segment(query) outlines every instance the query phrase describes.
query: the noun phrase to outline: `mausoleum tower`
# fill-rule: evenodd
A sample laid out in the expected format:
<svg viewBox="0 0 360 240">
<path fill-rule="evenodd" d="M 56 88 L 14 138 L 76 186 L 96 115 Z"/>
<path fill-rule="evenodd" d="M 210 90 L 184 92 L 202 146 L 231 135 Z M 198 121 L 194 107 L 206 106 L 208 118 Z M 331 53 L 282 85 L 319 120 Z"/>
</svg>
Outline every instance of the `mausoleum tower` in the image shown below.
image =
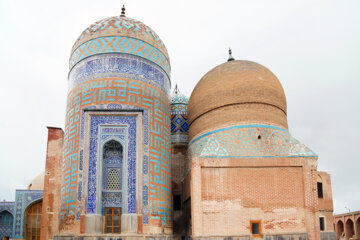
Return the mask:
<svg viewBox="0 0 360 240">
<path fill-rule="evenodd" d="M 180 235 L 185 235 L 184 228 L 184 218 L 182 204 L 184 200 L 183 194 L 183 186 L 182 182 L 184 179 L 187 172 L 188 167 L 187 163 L 188 163 L 187 157 L 188 153 L 188 132 L 187 113 L 188 97 L 181 93 L 177 85 L 176 85 L 172 95 L 171 96 L 171 144 L 172 152 L 171 157 L 172 167 L 171 165 L 172 173 L 172 183 L 173 205 L 173 211 L 174 233 Z"/>
<path fill-rule="evenodd" d="M 174 144 L 183 144 L 187 145 L 188 143 L 188 130 L 187 115 L 188 97 L 181 93 L 177 85 L 176 85 L 172 95 L 171 96 L 171 142 Z"/>
<path fill-rule="evenodd" d="M 170 89 L 170 65 L 168 53 L 162 41 L 154 31 L 140 21 L 126 17 L 124 8 L 121 16 L 110 17 L 96 22 L 85 29 L 75 43 L 71 52 L 68 81 L 68 91 L 64 145 L 64 155 L 62 175 L 60 234 L 71 234 L 94 237 L 105 234 L 172 234 L 171 170 L 170 155 L 171 148 L 170 109 L 169 93 Z"/>
<path fill-rule="evenodd" d="M 188 104 L 189 144 L 189 156 L 191 163 L 191 174 L 189 178 L 191 193 L 191 216 L 192 234 L 195 239 L 207 236 L 210 240 L 220 236 L 229 237 L 238 237 L 250 234 L 254 237 L 261 237 L 274 240 L 282 234 L 290 235 L 295 239 L 320 239 L 320 234 L 318 225 L 317 208 L 316 181 L 317 155 L 304 145 L 290 135 L 288 130 L 286 98 L 282 87 L 276 76 L 264 66 L 254 62 L 234 59 L 230 56 L 229 61 L 215 67 L 202 77 L 193 91 Z M 286 226 L 281 225 L 286 222 Z"/>
</svg>

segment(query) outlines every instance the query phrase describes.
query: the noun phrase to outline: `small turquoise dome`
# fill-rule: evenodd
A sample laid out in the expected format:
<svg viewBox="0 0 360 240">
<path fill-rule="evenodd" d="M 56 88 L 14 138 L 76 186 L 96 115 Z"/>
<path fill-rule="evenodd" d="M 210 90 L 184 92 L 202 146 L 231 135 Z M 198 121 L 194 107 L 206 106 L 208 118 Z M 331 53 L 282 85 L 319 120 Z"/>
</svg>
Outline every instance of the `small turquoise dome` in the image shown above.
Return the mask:
<svg viewBox="0 0 360 240">
<path fill-rule="evenodd" d="M 187 112 L 187 107 L 189 99 L 188 97 L 180 93 L 176 85 L 174 92 L 171 97 L 171 110 L 172 112 L 183 111 Z"/>
</svg>

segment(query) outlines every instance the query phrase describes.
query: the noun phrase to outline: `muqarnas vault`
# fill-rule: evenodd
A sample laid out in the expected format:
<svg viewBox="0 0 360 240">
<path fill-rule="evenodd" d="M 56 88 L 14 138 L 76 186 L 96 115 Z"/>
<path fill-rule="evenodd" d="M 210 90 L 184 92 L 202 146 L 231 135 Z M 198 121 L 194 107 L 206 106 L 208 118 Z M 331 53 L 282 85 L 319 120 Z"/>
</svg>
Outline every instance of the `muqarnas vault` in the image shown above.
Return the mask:
<svg viewBox="0 0 360 240">
<path fill-rule="evenodd" d="M 179 91 L 177 85 L 171 95 L 170 65 L 169 56 L 164 44 L 153 30 L 139 21 L 125 17 L 124 9 L 121 16 L 108 18 L 94 23 L 83 32 L 74 44 L 71 52 L 65 129 L 48 127 L 48 145 L 45 172 L 30 183 L 27 190 L 16 190 L 15 203 L 0 203 L 0 210 L 4 220 L 0 229 L 2 236 L 17 239 L 186 239 L 249 239 L 253 238 L 274 239 L 335 239 L 332 221 L 332 198 L 330 176 L 326 173 L 317 171 L 317 155 L 307 147 L 291 136 L 288 130 L 286 97 L 279 81 L 274 74 L 262 65 L 249 61 L 235 60 L 230 56 L 228 61 L 212 69 L 198 82 L 189 99 Z"/>
</svg>

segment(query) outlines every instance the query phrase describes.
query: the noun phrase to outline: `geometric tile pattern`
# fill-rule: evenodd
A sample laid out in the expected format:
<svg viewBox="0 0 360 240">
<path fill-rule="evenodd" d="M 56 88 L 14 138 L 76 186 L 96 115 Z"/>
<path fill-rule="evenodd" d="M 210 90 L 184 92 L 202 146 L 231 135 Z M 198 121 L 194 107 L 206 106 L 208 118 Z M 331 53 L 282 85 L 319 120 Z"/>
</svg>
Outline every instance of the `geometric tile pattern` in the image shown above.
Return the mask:
<svg viewBox="0 0 360 240">
<path fill-rule="evenodd" d="M 187 113 L 187 105 L 183 104 L 172 104 L 171 107 L 171 112 L 174 114 L 178 114 Z"/>
<path fill-rule="evenodd" d="M 15 216 L 14 220 L 13 233 L 13 239 L 24 239 L 24 230 L 23 232 L 24 224 L 23 226 L 24 221 L 24 217 L 26 208 L 33 203 L 43 198 L 43 191 L 41 190 L 16 190 L 15 201 L 15 210 L 14 214 Z"/>
<path fill-rule="evenodd" d="M 133 38 L 141 40 L 150 44 L 160 50 L 166 57 L 168 60 L 168 54 L 164 44 L 156 33 L 150 28 L 141 22 L 137 20 L 125 17 L 114 16 L 98 21 L 91 25 L 85 30 L 82 33 L 76 41 L 72 49 L 72 53 L 81 45 L 91 39 L 107 36 L 124 36 Z"/>
<path fill-rule="evenodd" d="M 0 202 L 0 214 L 3 213 L 8 212 L 13 218 L 14 220 L 14 214 L 15 202 Z M 12 235 L 13 226 L 13 222 L 12 221 L 10 225 L 0 225 L 0 238 L 2 238 L 6 236 L 11 237 Z"/>
<path fill-rule="evenodd" d="M 97 206 L 100 201 L 102 189 L 97 189 L 97 186 L 101 186 L 102 178 L 101 166 L 98 165 L 103 163 L 101 152 L 100 146 L 101 146 L 110 139 L 116 140 L 122 144 L 124 151 L 125 161 L 126 167 L 123 175 L 128 177 L 125 181 L 124 188 L 128 197 L 126 204 L 127 209 L 122 208 L 122 213 L 136 213 L 136 164 L 136 155 L 137 151 L 136 146 L 136 116 L 102 115 L 92 115 L 90 118 L 90 143 L 89 150 L 88 183 L 87 206 L 87 213 L 95 213 L 100 214 L 102 211 L 102 206 Z M 114 166 L 114 164 L 103 164 L 103 168 L 110 166 Z M 118 132 L 109 133 L 109 130 L 118 130 Z M 98 212 L 94 212 L 97 208 Z M 104 129 L 108 130 L 105 133 Z"/>
<path fill-rule="evenodd" d="M 165 226 L 171 224 L 171 204 L 170 155 L 170 105 L 168 97 L 160 89 L 153 86 L 142 80 L 134 80 L 124 77 L 106 77 L 104 78 L 98 78 L 88 81 L 82 83 L 73 88 L 68 94 L 67 108 L 66 113 L 66 122 L 64 134 L 63 179 L 61 189 L 61 222 L 64 226 L 68 224 L 72 224 L 77 218 L 77 211 L 81 210 L 85 201 L 83 187 L 84 176 L 88 172 L 79 170 L 85 167 L 86 159 L 84 158 L 86 149 L 81 145 L 80 138 L 86 136 L 86 131 L 82 132 L 84 126 L 80 123 L 83 121 L 84 111 L 88 111 L 92 109 L 106 109 L 109 105 L 120 111 L 129 110 L 136 108 L 141 109 L 145 112 L 148 112 L 147 117 L 143 119 L 143 126 L 148 131 L 143 133 L 143 139 L 148 145 L 141 145 L 144 156 L 144 165 L 143 172 L 148 173 L 148 181 L 141 180 L 146 184 L 141 186 L 143 199 L 136 199 L 137 204 L 141 204 L 143 213 L 149 213 L 149 219 L 144 218 L 142 223 L 156 225 L 161 224 Z M 91 61 L 92 58 L 88 58 L 84 61 Z M 145 162 L 148 162 L 147 167 L 145 169 Z"/>
<path fill-rule="evenodd" d="M 172 114 L 171 121 L 171 130 L 172 134 L 181 133 L 186 133 L 188 132 L 187 115 L 177 114 L 173 115 Z"/>
<path fill-rule="evenodd" d="M 10 237 L 11 239 L 13 226 L 12 224 L 10 225 L 8 225 L 0 226 L 0 239 L 3 239 L 3 237 Z"/>
<path fill-rule="evenodd" d="M 151 45 L 147 43 L 137 39 L 120 36 L 110 36 L 108 37 L 103 37 L 90 40 L 84 43 L 77 48 L 73 53 L 70 58 L 70 69 L 76 64 L 85 58 L 94 55 L 108 53 L 124 53 L 141 57 L 146 59 L 158 65 L 170 76 L 170 65 L 168 60 L 164 54 L 156 48 Z"/>
<path fill-rule="evenodd" d="M 188 141 L 188 131 L 187 114 L 188 98 L 184 95 L 179 92 L 177 85 L 176 85 L 173 93 L 171 97 L 171 134 L 172 132 L 171 139 L 172 143 L 187 143 Z"/>
<path fill-rule="evenodd" d="M 291 136 L 288 131 L 278 127 L 267 125 L 242 125 L 238 126 L 233 126 L 209 132 L 198 137 L 190 142 L 189 146 L 190 156 L 193 157 L 206 157 L 227 158 L 240 157 L 244 158 L 261 157 L 317 157 L 316 154 L 303 144 Z"/>
</svg>

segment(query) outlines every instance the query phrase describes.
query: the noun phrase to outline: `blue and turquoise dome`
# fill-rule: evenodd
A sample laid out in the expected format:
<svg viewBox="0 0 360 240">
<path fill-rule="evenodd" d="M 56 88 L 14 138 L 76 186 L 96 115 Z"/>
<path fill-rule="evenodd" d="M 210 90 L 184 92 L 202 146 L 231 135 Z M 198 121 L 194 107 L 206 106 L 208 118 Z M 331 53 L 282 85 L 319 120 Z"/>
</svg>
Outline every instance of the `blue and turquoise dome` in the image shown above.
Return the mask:
<svg viewBox="0 0 360 240">
<path fill-rule="evenodd" d="M 82 33 L 76 41 L 71 51 L 70 64 L 70 69 L 83 59 L 95 55 L 109 53 L 123 53 L 138 56 L 146 59 L 158 65 L 170 76 L 170 65 L 168 53 L 164 44 L 156 33 L 150 28 L 141 22 L 140 21 L 122 16 L 115 16 L 98 21 L 91 25 L 86 29 Z"/>
</svg>

